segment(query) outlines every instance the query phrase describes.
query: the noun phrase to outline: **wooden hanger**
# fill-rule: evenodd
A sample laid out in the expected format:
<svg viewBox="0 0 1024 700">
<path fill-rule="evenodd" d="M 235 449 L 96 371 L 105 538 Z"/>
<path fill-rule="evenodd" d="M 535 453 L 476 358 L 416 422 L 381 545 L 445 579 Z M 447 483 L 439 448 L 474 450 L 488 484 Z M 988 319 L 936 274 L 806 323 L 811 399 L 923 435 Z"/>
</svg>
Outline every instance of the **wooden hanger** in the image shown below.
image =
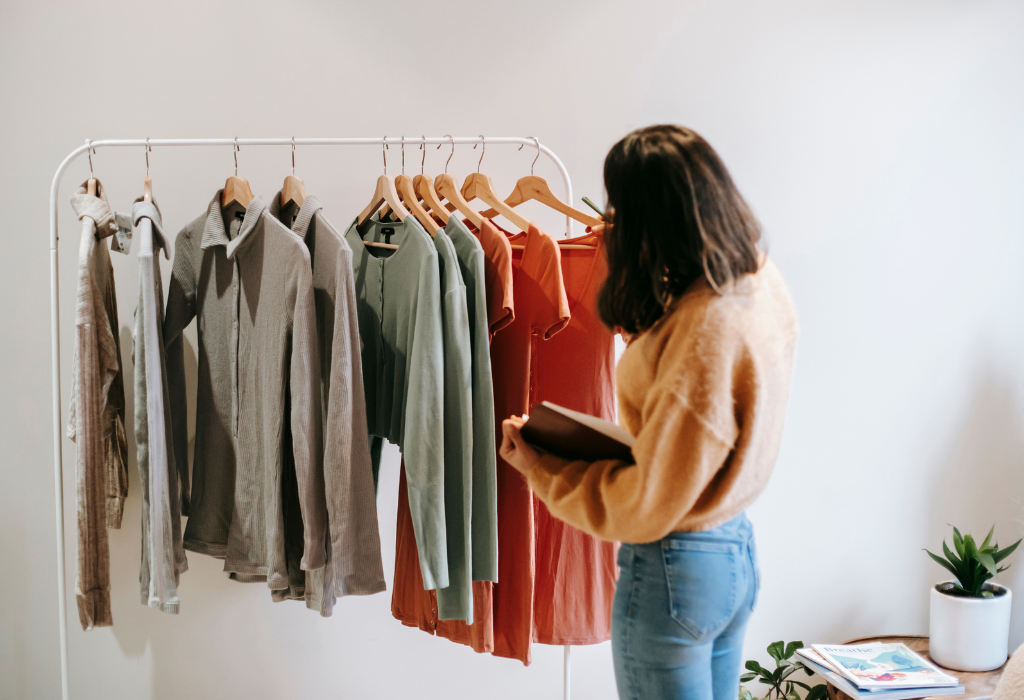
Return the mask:
<svg viewBox="0 0 1024 700">
<path fill-rule="evenodd" d="M 395 187 L 401 199 L 412 214 L 423 226 L 428 233 L 433 237 L 439 229 L 438 225 L 424 208 L 417 197 L 413 187 L 413 179 L 404 173 L 404 136 L 402 136 L 402 163 L 403 173 L 395 179 Z M 382 216 L 386 216 L 387 211 L 383 211 Z"/>
<path fill-rule="evenodd" d="M 280 196 L 280 205 L 283 209 L 293 203 L 300 207 L 304 201 L 307 195 L 303 180 L 295 175 L 295 140 L 292 136 L 291 154 L 292 158 L 292 174 L 285 177 Z"/>
<path fill-rule="evenodd" d="M 239 149 L 236 136 L 234 147 L 235 175 L 227 178 L 223 189 L 222 196 L 221 207 L 226 207 L 236 202 L 243 207 L 247 208 L 254 198 L 254 196 L 247 180 L 238 176 L 237 156 Z"/>
<path fill-rule="evenodd" d="M 482 218 L 478 212 L 471 207 L 463 197 L 453 177 L 447 173 L 447 168 L 454 151 L 454 140 L 451 135 L 447 135 L 451 140 L 451 152 L 445 166 L 444 174 L 437 176 L 433 184 L 435 192 L 442 198 L 448 200 L 449 206 L 440 208 L 446 209 L 451 212 L 458 211 L 479 230 L 482 223 Z"/>
<path fill-rule="evenodd" d="M 398 220 L 402 221 L 409 216 L 409 212 L 403 205 L 395 189 L 395 182 L 386 175 L 386 150 L 388 146 L 385 138 L 382 148 L 384 159 L 385 174 L 378 177 L 374 193 L 370 202 L 357 217 L 357 229 L 365 231 L 364 226 L 371 216 L 377 212 L 384 203 L 388 204 Z M 395 244 L 383 243 L 371 241 L 364 241 L 364 246 L 375 247 L 397 250 L 399 246 Z"/>
<path fill-rule="evenodd" d="M 539 176 L 534 175 L 534 166 L 540 154 L 540 144 L 536 138 L 530 137 L 535 141 L 537 148 L 537 154 L 531 166 L 531 174 L 518 179 L 514 190 L 503 202 L 510 207 L 515 207 L 529 200 L 535 200 L 573 219 L 591 227 L 601 224 L 602 220 L 576 209 L 561 201 L 558 197 L 554 195 L 545 179 Z M 498 212 L 492 209 L 481 213 L 482 216 L 489 217 L 495 216 Z"/>
<path fill-rule="evenodd" d="M 420 146 L 423 152 L 421 162 L 421 173 L 413 178 L 413 190 L 421 201 L 425 204 L 425 208 L 444 225 L 449 221 L 450 213 L 441 203 L 433 185 L 433 178 L 424 174 L 425 158 L 425 136 Z"/>
<path fill-rule="evenodd" d="M 522 231 L 528 230 L 529 222 L 500 200 L 496 194 L 490 177 L 479 172 L 480 166 L 485 153 L 485 138 L 481 136 L 483 148 L 478 165 L 478 171 L 466 178 L 461 189 L 462 196 L 468 201 L 479 199 L 493 208 L 495 213 L 503 216 Z"/>
<path fill-rule="evenodd" d="M 149 173 L 149 153 L 152 149 L 149 145 L 149 138 L 146 138 L 146 150 L 145 154 L 146 160 L 146 174 L 144 180 L 144 190 L 143 201 L 148 202 L 153 202 L 152 187 L 152 182 Z"/>
</svg>

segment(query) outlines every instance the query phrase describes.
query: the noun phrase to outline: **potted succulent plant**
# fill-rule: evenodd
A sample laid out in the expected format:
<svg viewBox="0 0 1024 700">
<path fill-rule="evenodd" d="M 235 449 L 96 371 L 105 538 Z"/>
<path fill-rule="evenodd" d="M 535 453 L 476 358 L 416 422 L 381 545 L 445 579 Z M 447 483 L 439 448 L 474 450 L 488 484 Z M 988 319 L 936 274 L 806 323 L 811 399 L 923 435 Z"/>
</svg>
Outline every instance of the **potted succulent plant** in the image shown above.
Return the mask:
<svg viewBox="0 0 1024 700">
<path fill-rule="evenodd" d="M 943 540 L 943 558 L 925 549 L 931 558 L 955 576 L 955 580 L 938 583 L 931 590 L 930 613 L 930 655 L 940 666 L 961 671 L 988 671 L 999 667 L 1007 660 L 1012 594 L 1007 587 L 990 582 L 991 578 L 1009 566 L 998 566 L 1017 548 L 1021 540 L 1001 550 L 992 540 L 994 526 L 979 546 L 970 534 L 963 537 L 957 528 L 953 527 L 953 552 Z"/>
</svg>

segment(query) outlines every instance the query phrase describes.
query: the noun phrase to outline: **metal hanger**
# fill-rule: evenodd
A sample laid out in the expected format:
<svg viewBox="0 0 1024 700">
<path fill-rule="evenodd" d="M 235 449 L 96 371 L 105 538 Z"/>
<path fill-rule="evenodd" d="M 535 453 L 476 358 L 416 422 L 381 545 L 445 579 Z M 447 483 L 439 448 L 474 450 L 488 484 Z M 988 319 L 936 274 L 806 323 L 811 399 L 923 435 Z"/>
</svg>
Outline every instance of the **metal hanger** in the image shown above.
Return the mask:
<svg viewBox="0 0 1024 700">
<path fill-rule="evenodd" d="M 150 164 L 149 163 L 149 154 L 152 150 L 149 144 L 149 137 L 147 137 L 145 147 L 146 173 L 144 180 L 144 190 L 143 201 L 148 202 L 152 202 L 153 200 L 151 179 L 149 175 Z"/>
<path fill-rule="evenodd" d="M 291 149 L 292 173 L 284 179 L 280 197 L 280 207 L 285 208 L 292 204 L 301 207 L 307 195 L 303 180 L 295 175 L 295 137 L 293 136 L 291 140 Z"/>
<path fill-rule="evenodd" d="M 254 198 L 248 181 L 244 178 L 238 177 L 238 153 L 240 149 L 238 143 L 238 139 L 236 136 L 234 140 L 233 152 L 235 168 L 234 175 L 227 178 L 223 189 L 222 196 L 221 206 L 226 207 L 236 202 L 243 207 L 247 208 Z"/>
<path fill-rule="evenodd" d="M 92 155 L 96 152 L 92 144 L 90 139 L 86 139 L 87 150 L 90 172 L 90 177 L 87 181 L 86 185 L 88 194 L 92 196 L 97 196 L 97 180 L 94 175 L 92 159 Z"/>
<path fill-rule="evenodd" d="M 405 161 L 405 139 L 404 134 L 401 138 L 402 162 L 402 174 L 395 179 L 395 186 L 398 193 L 404 203 L 417 220 L 421 223 L 427 232 L 433 237 L 439 229 L 438 225 L 422 206 L 415 193 L 412 179 L 404 173 Z"/>
<path fill-rule="evenodd" d="M 422 152 L 421 163 L 421 173 L 413 178 L 413 188 L 416 194 L 428 208 L 430 213 L 440 221 L 442 225 L 447 224 L 451 214 L 442 204 L 434 187 L 433 178 L 424 173 L 426 152 L 425 148 L 426 140 L 424 134 L 420 148 Z"/>
</svg>

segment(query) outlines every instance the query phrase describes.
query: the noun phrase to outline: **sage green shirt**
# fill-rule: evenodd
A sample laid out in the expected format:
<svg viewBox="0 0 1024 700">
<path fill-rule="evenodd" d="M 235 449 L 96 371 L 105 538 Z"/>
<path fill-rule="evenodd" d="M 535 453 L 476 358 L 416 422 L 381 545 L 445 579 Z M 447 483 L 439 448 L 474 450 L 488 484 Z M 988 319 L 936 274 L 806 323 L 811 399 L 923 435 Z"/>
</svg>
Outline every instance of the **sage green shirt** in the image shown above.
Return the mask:
<svg viewBox="0 0 1024 700">
<path fill-rule="evenodd" d="M 432 240 L 416 220 L 409 216 L 404 222 L 368 221 L 362 237 L 354 220 L 344 235 L 352 250 L 357 313 L 362 347 L 362 365 L 369 433 L 398 445 L 405 459 L 409 502 L 424 586 L 428 590 L 448 587 L 449 583 L 445 514 L 444 465 L 444 373 L 442 316 L 438 257 Z M 397 251 L 365 246 L 364 241 L 388 242 L 399 245 Z"/>
<path fill-rule="evenodd" d="M 471 355 L 470 330 L 465 287 L 454 245 L 442 229 L 435 233 L 433 240 L 439 262 L 444 366 L 444 427 L 445 517 L 449 580 L 448 587 L 437 590 L 438 619 L 457 619 L 472 624 L 471 530 L 472 492 L 472 456 L 473 426 L 471 384 Z"/>
<path fill-rule="evenodd" d="M 485 261 L 483 249 L 479 241 L 457 216 L 451 216 L 444 230 L 454 246 L 466 291 L 471 357 L 472 427 L 472 515 L 471 520 L 472 580 L 498 582 L 498 553 L 495 416 L 490 356 L 485 275 Z"/>
</svg>

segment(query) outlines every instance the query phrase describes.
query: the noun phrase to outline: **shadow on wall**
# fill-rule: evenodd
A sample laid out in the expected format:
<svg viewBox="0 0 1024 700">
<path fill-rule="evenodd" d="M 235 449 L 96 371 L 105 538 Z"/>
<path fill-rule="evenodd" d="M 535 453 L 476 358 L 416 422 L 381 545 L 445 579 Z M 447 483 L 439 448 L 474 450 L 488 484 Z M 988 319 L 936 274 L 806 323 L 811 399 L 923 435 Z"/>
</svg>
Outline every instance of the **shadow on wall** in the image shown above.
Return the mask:
<svg viewBox="0 0 1024 700">
<path fill-rule="evenodd" d="M 932 521 L 926 546 L 933 551 L 940 549 L 943 537 L 951 547 L 952 524 L 980 539 L 995 525 L 995 538 L 1003 547 L 1024 536 L 1024 394 L 1021 378 L 990 352 L 983 355 L 984 360 L 963 425 L 951 442 L 943 464 L 937 469 L 932 494 Z M 1024 547 L 1010 557 L 1011 568 L 996 579 L 1013 589 L 1014 597 L 1010 636 L 1011 650 L 1024 642 Z M 937 564 L 931 564 L 920 587 L 924 591 L 930 584 L 950 578 Z"/>
</svg>

